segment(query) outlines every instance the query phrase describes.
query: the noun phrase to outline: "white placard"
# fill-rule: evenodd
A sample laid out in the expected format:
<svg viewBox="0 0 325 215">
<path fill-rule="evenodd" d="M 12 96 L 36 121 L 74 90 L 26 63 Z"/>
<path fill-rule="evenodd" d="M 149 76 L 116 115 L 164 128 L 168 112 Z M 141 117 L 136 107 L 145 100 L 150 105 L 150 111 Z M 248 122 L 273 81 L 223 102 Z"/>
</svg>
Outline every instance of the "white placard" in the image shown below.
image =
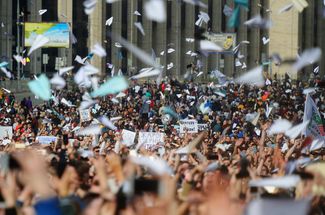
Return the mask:
<svg viewBox="0 0 325 215">
<path fill-rule="evenodd" d="M 207 131 L 209 128 L 208 124 L 198 124 L 198 130 L 201 131 Z"/>
<path fill-rule="evenodd" d="M 0 126 L 0 139 L 5 139 L 3 138 L 9 137 L 9 139 L 11 139 L 13 135 L 13 131 L 12 126 Z"/>
<path fill-rule="evenodd" d="M 197 120 L 180 120 L 180 133 L 185 133 L 185 131 L 186 129 L 188 133 L 198 133 L 198 124 Z"/>
<path fill-rule="evenodd" d="M 139 138 L 138 140 L 139 144 L 145 146 L 146 148 L 157 145 L 159 143 L 164 143 L 164 133 L 152 132 L 139 132 Z"/>
<path fill-rule="evenodd" d="M 122 143 L 127 146 L 131 146 L 135 143 L 134 142 L 136 136 L 136 132 L 134 132 L 127 130 L 123 129 L 122 132 Z"/>
<path fill-rule="evenodd" d="M 57 137 L 53 136 L 37 136 L 36 139 L 40 144 L 47 144 L 54 143 L 57 139 Z"/>
<path fill-rule="evenodd" d="M 80 118 L 81 122 L 83 122 L 90 121 L 91 119 L 91 114 L 90 109 L 85 109 L 87 110 L 80 110 Z"/>
</svg>

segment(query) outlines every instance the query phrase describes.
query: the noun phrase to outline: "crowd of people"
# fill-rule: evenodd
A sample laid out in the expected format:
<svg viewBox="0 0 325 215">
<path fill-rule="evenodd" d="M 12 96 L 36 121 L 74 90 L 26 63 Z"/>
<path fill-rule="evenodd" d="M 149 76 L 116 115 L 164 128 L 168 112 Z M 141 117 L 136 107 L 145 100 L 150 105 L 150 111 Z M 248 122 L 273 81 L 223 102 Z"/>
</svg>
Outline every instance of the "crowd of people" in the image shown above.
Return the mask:
<svg viewBox="0 0 325 215">
<path fill-rule="evenodd" d="M 224 85 L 196 83 L 192 81 L 184 82 L 166 78 L 159 86 L 152 81 L 141 83 L 132 80 L 128 89 L 116 95 L 109 95 L 97 100 L 89 99 L 89 94 L 84 90 L 65 90 L 55 92 L 51 100 L 40 105 L 33 105 L 30 97 L 18 102 L 13 94 L 3 91 L 0 95 L 0 126 L 12 126 L 12 133 L 8 132 L 0 139 L 1 147 L 0 165 L 1 214 L 36 214 L 40 215 L 81 214 L 229 214 L 325 214 L 325 165 L 321 161 L 325 159 L 324 147 L 310 148 L 311 138 L 300 133 L 293 138 L 289 138 L 284 131 L 274 134 L 269 133 L 270 128 L 278 118 L 286 119 L 294 125 L 298 125 L 303 122 L 306 93 L 306 88 L 314 88 L 309 92 L 318 107 L 324 126 L 325 100 L 325 90 L 317 86 L 316 82 L 305 83 L 287 78 L 281 81 L 268 79 L 269 83 L 262 88 L 228 82 Z M 163 133 L 163 140 L 149 146 L 138 141 L 139 132 L 150 132 Z M 188 130 L 181 132 L 180 126 L 181 120 L 195 120 L 204 127 L 196 132 Z M 126 145 L 123 134 L 124 130 L 136 133 L 133 143 Z M 80 109 L 89 111 L 90 119 L 82 118 Z M 56 137 L 44 144 L 39 137 Z"/>
</svg>

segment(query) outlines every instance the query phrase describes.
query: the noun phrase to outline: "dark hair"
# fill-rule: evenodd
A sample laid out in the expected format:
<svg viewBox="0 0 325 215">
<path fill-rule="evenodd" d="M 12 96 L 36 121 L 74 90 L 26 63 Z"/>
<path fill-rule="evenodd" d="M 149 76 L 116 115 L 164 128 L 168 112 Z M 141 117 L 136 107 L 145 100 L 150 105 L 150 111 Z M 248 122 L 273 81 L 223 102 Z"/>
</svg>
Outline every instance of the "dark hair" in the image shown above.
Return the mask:
<svg viewBox="0 0 325 215">
<path fill-rule="evenodd" d="M 222 174 L 227 175 L 229 173 L 228 169 L 226 165 L 221 165 L 219 169 Z"/>
<path fill-rule="evenodd" d="M 242 158 L 240 161 L 240 169 L 239 173 L 236 174 L 236 178 L 238 179 L 242 178 L 246 178 L 249 177 L 248 166 L 249 168 L 249 162 L 246 158 Z"/>
</svg>

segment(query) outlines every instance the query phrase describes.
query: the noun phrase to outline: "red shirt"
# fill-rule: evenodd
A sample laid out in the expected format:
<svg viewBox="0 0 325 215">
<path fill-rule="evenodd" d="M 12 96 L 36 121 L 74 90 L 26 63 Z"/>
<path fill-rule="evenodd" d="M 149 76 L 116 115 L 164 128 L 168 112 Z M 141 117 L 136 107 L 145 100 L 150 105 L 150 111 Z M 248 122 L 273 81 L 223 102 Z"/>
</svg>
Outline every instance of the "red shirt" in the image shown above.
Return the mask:
<svg viewBox="0 0 325 215">
<path fill-rule="evenodd" d="M 162 83 L 161 86 L 161 91 L 164 92 L 166 88 L 166 84 L 164 83 Z"/>
</svg>

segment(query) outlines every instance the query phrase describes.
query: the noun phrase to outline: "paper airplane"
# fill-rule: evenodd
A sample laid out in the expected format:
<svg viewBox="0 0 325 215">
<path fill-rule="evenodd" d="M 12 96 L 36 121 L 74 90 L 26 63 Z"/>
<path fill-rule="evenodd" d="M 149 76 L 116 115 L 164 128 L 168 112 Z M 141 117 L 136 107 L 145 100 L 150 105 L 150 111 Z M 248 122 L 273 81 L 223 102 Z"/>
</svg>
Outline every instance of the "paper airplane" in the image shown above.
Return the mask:
<svg viewBox="0 0 325 215">
<path fill-rule="evenodd" d="M 50 100 L 51 96 L 50 82 L 47 77 L 43 74 L 39 77 L 39 78 L 32 81 L 28 82 L 28 86 L 31 91 L 32 91 L 35 96 L 39 97 L 44 100 L 46 101 Z"/>
<path fill-rule="evenodd" d="M 294 70 L 298 71 L 305 67 L 306 66 L 314 63 L 320 60 L 322 55 L 322 51 L 321 49 L 317 47 L 318 48 L 312 48 L 305 50 L 293 65 L 294 66 L 292 66 Z"/>
<path fill-rule="evenodd" d="M 205 8 L 209 7 L 201 1 L 199 0 L 183 0 L 184 2 L 192 5 L 197 6 L 204 8 Z"/>
<path fill-rule="evenodd" d="M 105 50 L 101 45 L 97 43 L 98 44 L 95 44 L 92 50 L 92 54 L 93 53 L 98 56 L 101 57 L 105 57 L 107 54 Z"/>
<path fill-rule="evenodd" d="M 289 4 L 285 6 L 279 10 L 279 14 L 290 11 L 293 7 L 295 5 L 292 3 L 290 4 Z"/>
<path fill-rule="evenodd" d="M 39 48 L 40 48 L 45 45 L 49 42 L 49 38 L 42 35 L 38 35 L 32 44 L 32 45 L 28 53 L 28 56 L 34 51 Z"/>
<path fill-rule="evenodd" d="M 66 86 L 66 82 L 62 77 L 57 74 L 56 73 L 50 81 L 51 84 L 55 86 L 55 88 L 59 90 L 64 88 Z"/>
<path fill-rule="evenodd" d="M 90 15 L 94 10 L 96 6 L 97 2 L 97 0 L 85 0 L 83 3 L 84 8 L 84 12 L 88 15 Z"/>
<path fill-rule="evenodd" d="M 59 70 L 59 74 L 60 76 L 66 73 L 74 68 L 74 66 L 69 66 L 71 67 L 67 67 L 61 68 Z"/>
<path fill-rule="evenodd" d="M 261 87 L 265 85 L 265 82 L 263 74 L 263 67 L 261 66 L 259 67 L 257 67 L 249 71 L 236 79 L 235 82 L 242 84 L 257 85 L 255 86 Z"/>
<path fill-rule="evenodd" d="M 270 38 L 263 37 L 262 40 L 264 45 L 268 44 L 270 40 Z"/>
<path fill-rule="evenodd" d="M 114 18 L 112 17 L 110 17 L 107 21 L 106 19 L 105 25 L 107 26 L 111 26 L 112 23 Z"/>
<path fill-rule="evenodd" d="M 145 33 L 141 22 L 135 22 L 134 24 L 136 27 L 140 32 L 144 37 L 145 35 Z"/>
<path fill-rule="evenodd" d="M 292 127 L 292 123 L 285 119 L 279 119 L 275 120 L 273 124 L 271 126 L 268 132 L 271 135 L 280 133 L 284 133 L 290 129 Z M 289 133 L 288 135 L 290 135 Z"/>
<path fill-rule="evenodd" d="M 119 44 L 123 45 L 124 49 L 125 48 L 132 53 L 141 61 L 146 64 L 147 64 L 156 68 L 160 68 L 161 66 L 148 54 L 147 53 L 136 46 L 128 42 L 128 41 L 121 37 L 117 35 L 112 34 L 111 37 L 115 40 L 119 42 Z"/>
<path fill-rule="evenodd" d="M 141 16 L 141 12 L 140 14 L 138 11 L 134 11 L 134 15 Z"/>
<path fill-rule="evenodd" d="M 107 81 L 103 84 L 96 90 L 91 93 L 91 96 L 94 97 L 99 97 L 104 96 L 110 94 L 115 94 L 120 92 L 128 88 L 128 83 L 124 77 L 122 76 L 115 76 Z"/>
<path fill-rule="evenodd" d="M 166 18 L 166 14 L 165 3 L 163 0 L 150 0 L 146 2 L 144 8 L 146 16 L 148 19 L 153 21 L 160 22 L 165 22 Z"/>
<path fill-rule="evenodd" d="M 39 15 L 42 15 L 47 12 L 47 9 L 42 9 L 38 11 Z"/>
<path fill-rule="evenodd" d="M 121 0 L 106 0 L 106 4 L 107 3 L 111 4 L 116 2 Z"/>
<path fill-rule="evenodd" d="M 255 28 L 267 29 L 271 27 L 272 24 L 270 20 L 264 19 L 259 15 L 254 16 L 252 19 L 251 19 L 244 22 L 244 25 L 247 25 L 248 27 Z"/>
<path fill-rule="evenodd" d="M 5 72 L 6 77 L 10 79 L 12 76 L 10 72 L 4 67 L 0 67 L 0 69 L 4 74 Z"/>
</svg>

